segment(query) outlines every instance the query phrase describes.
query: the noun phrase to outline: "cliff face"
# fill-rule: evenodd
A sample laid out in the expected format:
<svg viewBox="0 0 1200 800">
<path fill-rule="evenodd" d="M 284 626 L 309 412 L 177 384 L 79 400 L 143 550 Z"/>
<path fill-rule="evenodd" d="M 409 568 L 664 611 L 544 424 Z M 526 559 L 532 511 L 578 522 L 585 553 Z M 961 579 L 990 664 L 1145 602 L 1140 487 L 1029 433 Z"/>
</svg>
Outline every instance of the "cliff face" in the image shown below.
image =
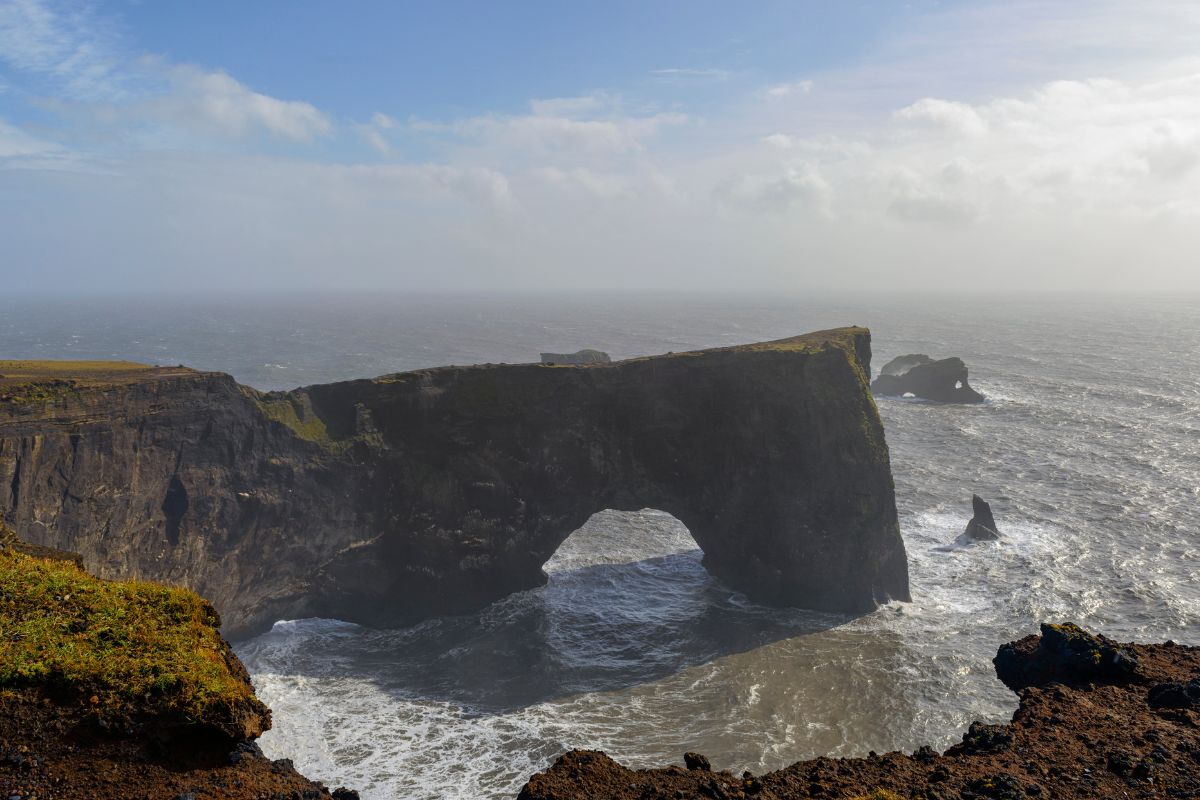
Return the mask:
<svg viewBox="0 0 1200 800">
<path fill-rule="evenodd" d="M 449 367 L 262 395 L 224 375 L 179 369 L 133 370 L 103 374 L 48 370 L 0 380 L 0 515 L 26 539 L 82 553 L 88 566 L 106 577 L 148 577 L 195 588 L 220 608 L 230 634 L 246 633 L 284 617 L 319 615 L 378 624 L 407 623 L 429 615 L 467 610 L 544 581 L 541 567 L 564 539 L 598 510 L 655 507 L 679 517 L 704 551 L 706 568 L 758 601 L 861 612 L 890 599 L 907 599 L 907 564 L 898 529 L 886 443 L 868 387 L 869 332 L 843 328 L 777 342 L 580 367 L 537 365 Z"/>
</svg>

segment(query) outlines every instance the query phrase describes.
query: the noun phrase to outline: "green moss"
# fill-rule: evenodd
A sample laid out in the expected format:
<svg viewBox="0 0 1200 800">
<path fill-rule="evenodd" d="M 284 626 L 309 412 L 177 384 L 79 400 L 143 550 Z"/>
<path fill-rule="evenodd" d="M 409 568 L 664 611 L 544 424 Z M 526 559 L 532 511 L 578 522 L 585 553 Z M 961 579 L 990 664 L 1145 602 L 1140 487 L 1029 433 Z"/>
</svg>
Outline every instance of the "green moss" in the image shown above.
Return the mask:
<svg viewBox="0 0 1200 800">
<path fill-rule="evenodd" d="M 0 402 L 21 405 L 55 402 L 77 395 L 77 389 L 71 381 L 55 380 L 35 382 L 7 383 L 0 385 Z"/>
<path fill-rule="evenodd" d="M 191 591 L 142 582 L 110 582 L 97 579 L 69 562 L 40 559 L 0 548 L 0 689 L 43 688 L 78 702 L 102 718 L 165 717 L 177 722 L 207 724 L 230 735 L 258 733 L 245 720 L 265 720 L 266 709 L 258 702 L 244 673 L 218 632 L 219 619 L 211 606 Z"/>
<path fill-rule="evenodd" d="M 265 416 L 274 421 L 283 424 L 295 432 L 300 438 L 317 443 L 328 444 L 333 441 L 324 422 L 313 410 L 310 405 L 302 402 L 294 395 L 269 395 L 259 398 L 258 404 Z"/>
</svg>

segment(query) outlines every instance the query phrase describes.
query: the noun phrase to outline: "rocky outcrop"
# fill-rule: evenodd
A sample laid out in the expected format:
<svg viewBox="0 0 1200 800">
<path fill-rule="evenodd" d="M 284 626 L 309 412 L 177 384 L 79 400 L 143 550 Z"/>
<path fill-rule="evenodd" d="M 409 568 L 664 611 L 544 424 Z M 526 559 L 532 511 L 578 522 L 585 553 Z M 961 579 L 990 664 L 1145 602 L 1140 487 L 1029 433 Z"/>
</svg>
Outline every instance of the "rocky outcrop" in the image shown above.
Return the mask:
<svg viewBox="0 0 1200 800">
<path fill-rule="evenodd" d="M 1001 538 L 989 504 L 977 495 L 972 495 L 973 516 L 964 531 L 964 537 L 971 541 L 991 541 Z"/>
<path fill-rule="evenodd" d="M 611 363 L 611 359 L 608 354 L 602 351 L 591 349 L 583 349 L 570 354 L 554 353 L 540 353 L 541 363 L 551 365 L 581 365 Z"/>
<path fill-rule="evenodd" d="M 919 398 L 946 403 L 981 403 L 986 399 L 968 385 L 968 369 L 961 359 L 954 357 L 939 360 L 935 360 L 924 354 L 909 354 L 892 360 L 882 368 L 881 373 L 871 384 L 871 392 L 881 396 L 903 396 L 909 394 Z"/>
<path fill-rule="evenodd" d="M 907 563 L 898 528 L 888 453 L 876 408 L 868 392 L 869 332 L 854 327 L 748 346 L 667 355 L 583 368 L 535 365 L 447 367 L 261 395 L 222 374 L 170 369 L 35 366 L 22 372 L 0 362 L 0 443 L 0 514 L 24 539 L 81 553 L 88 567 L 103 576 L 149 578 L 196 589 L 220 609 L 229 635 L 247 634 L 282 618 L 323 616 L 386 626 L 474 608 L 545 581 L 542 566 L 566 537 L 600 509 L 659 508 L 676 516 L 692 531 L 710 571 L 760 602 L 862 612 L 888 600 L 908 598 Z"/>
<path fill-rule="evenodd" d="M 1032 797 L 1068 800 L 1132 797 L 1200 797 L 1200 710 L 1188 688 L 1200 677 L 1200 649 L 1169 643 L 1154 645 L 1119 644 L 1070 624 L 1042 626 L 1042 633 L 1001 647 L 995 661 L 997 676 L 1019 696 L 1019 707 L 1007 725 L 971 724 L 962 741 L 940 754 L 926 745 L 911 755 L 895 752 L 861 758 L 816 758 L 762 776 L 673 767 L 645 770 L 629 770 L 598 751 L 569 751 L 544 772 L 533 776 L 520 793 L 521 800 L 579 800 L 602 797 L 612 800 L 656 800 L 679 797 L 787 799 L 836 798 L 847 800 L 1021 800 Z"/>
<path fill-rule="evenodd" d="M 9 535 L 0 540 L 0 798 L 98 800 L 139 797 L 250 800 L 271 797 L 353 800 L 358 794 L 342 788 L 333 792 L 297 773 L 288 761 L 269 761 L 252 741 L 270 726 L 270 711 L 255 698 L 248 673 L 217 631 L 219 619 L 210 605 L 191 592 L 153 584 L 100 581 L 56 553 L 38 552 Z"/>
</svg>

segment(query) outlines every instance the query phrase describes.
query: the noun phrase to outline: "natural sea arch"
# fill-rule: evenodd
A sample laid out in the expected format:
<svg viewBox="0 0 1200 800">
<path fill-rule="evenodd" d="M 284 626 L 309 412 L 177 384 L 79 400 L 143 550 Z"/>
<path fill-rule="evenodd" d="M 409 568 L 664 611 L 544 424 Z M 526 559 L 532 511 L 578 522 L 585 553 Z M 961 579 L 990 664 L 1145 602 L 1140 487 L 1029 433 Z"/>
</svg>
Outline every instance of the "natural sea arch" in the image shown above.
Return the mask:
<svg viewBox="0 0 1200 800">
<path fill-rule="evenodd" d="M 77 552 L 102 577 L 141 577 L 192 587 L 215 603 L 231 636 L 247 635 L 279 620 L 315 616 L 386 626 L 468 611 L 545 582 L 542 567 L 568 536 L 599 510 L 661 509 L 682 521 L 698 544 L 708 571 L 757 602 L 843 612 L 869 611 L 885 601 L 908 598 L 907 562 L 898 526 L 888 451 L 876 406 L 868 390 L 869 332 L 849 327 L 762 343 L 582 366 L 527 364 L 444 367 L 266 394 L 238 385 L 230 376 L 178 368 L 96 368 L 82 378 L 58 369 L 45 389 L 54 402 L 0 405 L 0 487 L 0 514 L 24 539 Z"/>
</svg>

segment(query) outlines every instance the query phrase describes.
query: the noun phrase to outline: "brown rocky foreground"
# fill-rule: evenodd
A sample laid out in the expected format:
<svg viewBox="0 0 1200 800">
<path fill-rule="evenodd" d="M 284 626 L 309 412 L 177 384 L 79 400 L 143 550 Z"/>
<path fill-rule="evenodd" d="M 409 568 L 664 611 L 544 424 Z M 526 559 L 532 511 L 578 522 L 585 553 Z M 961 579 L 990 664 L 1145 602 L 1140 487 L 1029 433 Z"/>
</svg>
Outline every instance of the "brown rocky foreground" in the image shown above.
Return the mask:
<svg viewBox="0 0 1200 800">
<path fill-rule="evenodd" d="M 0 800 L 190 800 L 221 798 L 225 800 L 357 800 L 355 791 L 328 788 L 297 773 L 289 761 L 266 759 L 253 740 L 270 727 L 270 711 L 254 696 L 248 673 L 217 632 L 219 618 L 208 603 L 188 591 L 147 583 L 100 581 L 79 568 L 79 555 L 23 542 L 0 522 Z"/>
<path fill-rule="evenodd" d="M 224 741 L 211 737 L 164 736 L 162 731 L 139 730 L 133 736 L 123 730 L 98 728 L 88 712 L 36 691 L 6 692 L 0 699 L 0 797 L 11 800 L 253 800 L 351 800 L 359 795 L 344 789 L 330 790 L 298 773 L 288 760 L 267 759 L 252 741 Z"/>
<path fill-rule="evenodd" d="M 1168 643 L 1151 645 L 1120 644 L 1069 625 L 1042 625 L 1042 633 L 1002 646 L 994 660 L 998 677 L 1021 698 L 1019 707 L 1008 725 L 972 724 L 961 742 L 940 755 L 927 746 L 910 755 L 896 752 L 851 759 L 817 758 L 760 776 L 711 771 L 704 756 L 686 754 L 687 769 L 677 766 L 648 770 L 629 770 L 598 751 L 569 751 L 545 772 L 534 775 L 518 796 L 522 800 L 645 800 L 673 798 L 852 798 L 864 800 L 1021 800 L 1025 798 L 1200 798 L 1200 648 Z"/>
</svg>

